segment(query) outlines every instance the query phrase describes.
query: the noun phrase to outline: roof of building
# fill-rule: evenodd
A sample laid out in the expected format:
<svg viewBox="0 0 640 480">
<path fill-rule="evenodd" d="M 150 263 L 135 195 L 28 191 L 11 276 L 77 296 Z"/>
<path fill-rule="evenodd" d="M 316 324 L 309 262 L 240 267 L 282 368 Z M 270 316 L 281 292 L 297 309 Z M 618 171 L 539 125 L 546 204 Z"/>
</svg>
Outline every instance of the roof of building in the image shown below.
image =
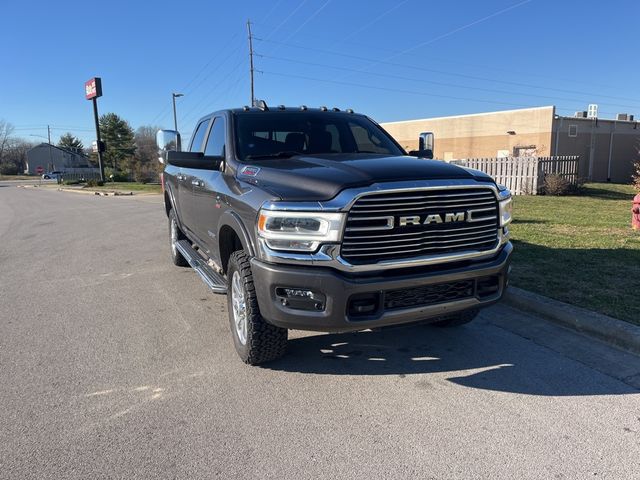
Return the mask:
<svg viewBox="0 0 640 480">
<path fill-rule="evenodd" d="M 490 115 L 510 113 L 522 111 L 530 111 L 548 109 L 554 109 L 555 111 L 555 106 L 552 105 L 550 106 L 530 107 L 518 109 L 505 110 L 468 114 L 426 118 L 407 120 L 396 121 L 386 122 L 380 122 L 385 125 L 406 123 L 410 122 L 429 121 L 445 119 L 461 118 Z"/>
<path fill-rule="evenodd" d="M 45 146 L 43 147 L 50 147 L 61 151 L 69 154 L 81 156 L 86 158 L 87 156 L 82 152 L 78 152 L 63 148 L 60 147 L 53 144 L 45 143 L 47 142 L 43 142 L 28 150 L 27 153 L 32 150 L 38 148 Z"/>
</svg>

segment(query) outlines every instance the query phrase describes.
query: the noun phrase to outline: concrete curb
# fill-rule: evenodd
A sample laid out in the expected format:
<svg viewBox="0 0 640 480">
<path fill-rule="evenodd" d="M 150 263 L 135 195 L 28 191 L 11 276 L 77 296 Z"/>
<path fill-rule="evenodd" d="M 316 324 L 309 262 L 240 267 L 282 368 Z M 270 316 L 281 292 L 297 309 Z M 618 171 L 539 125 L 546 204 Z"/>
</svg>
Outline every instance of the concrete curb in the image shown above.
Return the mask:
<svg viewBox="0 0 640 480">
<path fill-rule="evenodd" d="M 521 310 L 533 312 L 553 322 L 621 348 L 635 354 L 640 355 L 640 327 L 614 318 L 552 299 L 524 290 L 510 286 L 504 298 L 505 303 Z"/>
<path fill-rule="evenodd" d="M 63 188 L 58 188 L 58 191 L 70 192 L 77 193 L 93 195 L 104 196 L 131 196 L 135 194 L 132 192 L 121 192 L 113 191 L 109 192 L 92 190 Z"/>
</svg>

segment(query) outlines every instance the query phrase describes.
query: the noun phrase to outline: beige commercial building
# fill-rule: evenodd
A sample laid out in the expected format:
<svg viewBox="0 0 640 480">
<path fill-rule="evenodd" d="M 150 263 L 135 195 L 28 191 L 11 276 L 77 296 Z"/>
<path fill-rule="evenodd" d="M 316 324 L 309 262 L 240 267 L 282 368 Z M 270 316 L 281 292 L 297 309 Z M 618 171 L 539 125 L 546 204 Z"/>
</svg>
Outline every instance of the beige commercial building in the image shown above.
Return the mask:
<svg viewBox="0 0 640 480">
<path fill-rule="evenodd" d="M 587 118 L 587 112 L 577 112 L 574 117 L 556 115 L 554 106 L 539 107 L 475 114 L 384 123 L 382 125 L 406 150 L 418 150 L 419 136 L 424 133 L 433 133 L 434 158 L 447 160 L 484 157 L 572 155 L 580 155 L 579 176 L 594 181 L 629 182 L 633 171 L 633 162 L 638 158 L 640 145 L 640 128 L 632 115 L 620 114 L 617 119 Z"/>
</svg>

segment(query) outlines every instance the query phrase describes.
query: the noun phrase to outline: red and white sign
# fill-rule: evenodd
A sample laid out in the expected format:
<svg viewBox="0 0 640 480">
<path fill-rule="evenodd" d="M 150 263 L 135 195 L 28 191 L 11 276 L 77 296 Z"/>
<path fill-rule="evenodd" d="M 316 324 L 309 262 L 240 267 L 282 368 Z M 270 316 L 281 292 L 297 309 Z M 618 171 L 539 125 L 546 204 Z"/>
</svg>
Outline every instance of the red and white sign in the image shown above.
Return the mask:
<svg viewBox="0 0 640 480">
<path fill-rule="evenodd" d="M 41 166 L 37 166 L 35 171 L 36 171 L 37 174 L 43 174 L 44 172 L 44 168 Z"/>
<path fill-rule="evenodd" d="M 102 92 L 101 79 L 100 77 L 95 77 L 85 82 L 85 96 L 87 100 L 95 98 L 102 96 Z"/>
</svg>

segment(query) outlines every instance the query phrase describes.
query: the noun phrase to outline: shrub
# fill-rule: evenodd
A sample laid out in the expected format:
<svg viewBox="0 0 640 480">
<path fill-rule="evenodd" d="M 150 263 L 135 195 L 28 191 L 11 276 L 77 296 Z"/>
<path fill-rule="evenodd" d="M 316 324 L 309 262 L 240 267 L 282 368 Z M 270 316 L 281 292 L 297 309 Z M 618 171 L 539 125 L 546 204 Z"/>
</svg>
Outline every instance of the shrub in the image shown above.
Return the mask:
<svg viewBox="0 0 640 480">
<path fill-rule="evenodd" d="M 65 185 L 76 185 L 80 183 L 80 181 L 79 180 L 75 180 L 71 179 L 72 180 L 64 180 L 63 183 Z"/>
<path fill-rule="evenodd" d="M 104 184 L 104 182 L 100 180 L 95 179 L 91 179 L 86 182 L 86 186 L 89 187 L 94 187 L 103 186 Z"/>
<path fill-rule="evenodd" d="M 568 194 L 572 192 L 572 186 L 563 176 L 556 174 L 546 174 L 544 180 L 544 193 L 548 195 L 559 196 Z"/>
<path fill-rule="evenodd" d="M 5 175 L 16 175 L 19 173 L 19 169 L 17 165 L 12 162 L 3 162 L 5 163 L 0 163 L 0 174 Z"/>
<path fill-rule="evenodd" d="M 632 176 L 633 184 L 634 187 L 639 194 L 640 192 L 640 159 L 639 159 L 635 161 L 634 166 L 634 172 Z"/>
</svg>

